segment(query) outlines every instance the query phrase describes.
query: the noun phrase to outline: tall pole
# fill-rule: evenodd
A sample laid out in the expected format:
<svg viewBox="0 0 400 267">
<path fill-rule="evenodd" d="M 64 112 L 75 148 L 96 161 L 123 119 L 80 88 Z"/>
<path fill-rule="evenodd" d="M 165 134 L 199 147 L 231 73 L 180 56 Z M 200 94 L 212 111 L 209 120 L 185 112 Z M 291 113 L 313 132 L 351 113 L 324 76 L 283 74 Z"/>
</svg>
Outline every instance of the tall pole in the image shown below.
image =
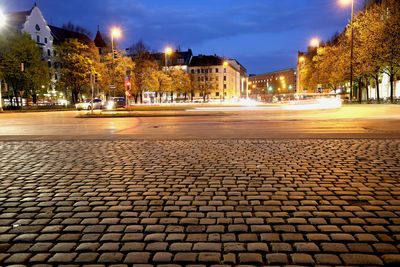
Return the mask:
<svg viewBox="0 0 400 267">
<path fill-rule="evenodd" d="M 94 96 L 94 74 L 92 71 L 90 74 L 91 93 L 91 114 L 93 114 L 93 110 L 94 108 L 93 106 L 94 102 L 93 104 Z"/>
<path fill-rule="evenodd" d="M 0 78 L 0 112 L 3 112 L 2 97 L 2 81 Z"/>
<path fill-rule="evenodd" d="M 114 78 L 114 46 L 113 41 L 114 37 L 114 33 L 112 31 L 111 37 L 112 53 L 112 83 L 114 95 L 115 98 Z"/>
<path fill-rule="evenodd" d="M 354 0 L 352 0 L 352 4 L 351 19 L 351 50 L 350 69 L 350 97 L 351 97 L 350 101 L 352 101 L 353 89 L 353 66 L 354 48 L 354 27 L 353 23 L 354 13 Z"/>
</svg>

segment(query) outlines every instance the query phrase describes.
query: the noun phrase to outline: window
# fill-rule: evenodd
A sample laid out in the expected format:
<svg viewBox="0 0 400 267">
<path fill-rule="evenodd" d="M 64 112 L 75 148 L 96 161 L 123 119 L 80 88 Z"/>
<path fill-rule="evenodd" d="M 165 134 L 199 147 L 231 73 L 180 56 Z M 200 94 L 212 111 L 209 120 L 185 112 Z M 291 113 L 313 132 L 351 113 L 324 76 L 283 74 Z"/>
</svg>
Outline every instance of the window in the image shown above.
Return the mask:
<svg viewBox="0 0 400 267">
<path fill-rule="evenodd" d="M 37 35 L 37 43 L 40 43 L 40 37 L 41 36 Z"/>
<path fill-rule="evenodd" d="M 50 56 L 51 56 L 51 52 L 50 49 L 47 49 L 47 55 Z"/>
<path fill-rule="evenodd" d="M 225 85 L 224 83 L 224 89 L 228 88 L 227 87 L 226 83 Z"/>
<path fill-rule="evenodd" d="M 40 31 L 40 26 L 37 24 L 36 23 L 35 29 L 38 31 Z"/>
<path fill-rule="evenodd" d="M 208 81 L 208 77 L 205 77 L 205 81 Z"/>
<path fill-rule="evenodd" d="M 201 69 L 201 73 L 204 73 L 204 69 Z"/>
<path fill-rule="evenodd" d="M 194 70 L 192 68 L 191 73 L 194 73 Z"/>
<path fill-rule="evenodd" d="M 224 81 L 226 81 L 227 80 L 225 75 L 224 77 Z"/>
<path fill-rule="evenodd" d="M 226 73 L 226 68 L 224 68 L 224 73 Z"/>
<path fill-rule="evenodd" d="M 219 97 L 219 92 L 216 92 L 215 96 L 216 94 L 216 97 Z"/>
<path fill-rule="evenodd" d="M 46 38 L 45 37 L 44 41 L 47 45 L 48 42 L 48 39 Z"/>
<path fill-rule="evenodd" d="M 180 58 L 177 60 L 178 65 L 179 64 L 183 64 L 184 63 L 184 59 Z"/>
<path fill-rule="evenodd" d="M 197 69 L 197 73 L 200 73 L 200 69 Z"/>
<path fill-rule="evenodd" d="M 219 69 L 217 68 L 216 67 L 215 72 L 218 73 Z"/>
<path fill-rule="evenodd" d="M 58 77 L 56 73 L 55 76 L 55 80 L 58 80 Z"/>
<path fill-rule="evenodd" d="M 52 65 L 50 60 L 49 62 L 48 60 L 48 67 L 51 68 L 51 64 Z"/>
</svg>

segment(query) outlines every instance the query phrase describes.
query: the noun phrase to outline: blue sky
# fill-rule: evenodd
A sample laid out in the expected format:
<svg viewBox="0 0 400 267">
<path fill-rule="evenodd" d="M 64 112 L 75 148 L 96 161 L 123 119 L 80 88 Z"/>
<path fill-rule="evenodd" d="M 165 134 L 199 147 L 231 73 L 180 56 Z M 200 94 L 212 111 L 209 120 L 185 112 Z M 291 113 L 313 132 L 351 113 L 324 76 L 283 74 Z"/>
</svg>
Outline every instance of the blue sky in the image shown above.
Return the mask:
<svg viewBox="0 0 400 267">
<path fill-rule="evenodd" d="M 350 17 L 350 7 L 342 7 L 337 0 L 194 0 L 36 0 L 37 4 L 42 11 L 49 24 L 57 26 L 71 22 L 76 25 L 82 26 L 95 34 L 99 24 L 102 32 L 108 32 L 113 25 L 122 28 L 123 36 L 119 42 L 122 49 L 141 39 L 154 50 L 162 50 L 167 46 L 177 47 L 179 45 L 183 51 L 191 47 L 194 54 L 215 54 L 229 58 L 235 58 L 248 69 L 248 73 L 258 74 L 292 67 L 296 66 L 297 50 L 305 50 L 311 38 L 316 37 L 327 39 L 337 31 L 343 30 Z M 33 6 L 34 0 L 0 0 L 0 7 L 6 11 L 20 11 L 29 9 Z"/>
</svg>

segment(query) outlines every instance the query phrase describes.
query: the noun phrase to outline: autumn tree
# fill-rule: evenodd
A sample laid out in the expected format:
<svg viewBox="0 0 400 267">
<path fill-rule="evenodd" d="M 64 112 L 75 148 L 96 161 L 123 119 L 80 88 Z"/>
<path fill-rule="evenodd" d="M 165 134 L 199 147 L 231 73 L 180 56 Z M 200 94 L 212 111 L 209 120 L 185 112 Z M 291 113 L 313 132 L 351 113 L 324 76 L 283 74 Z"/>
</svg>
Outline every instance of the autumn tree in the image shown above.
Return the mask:
<svg viewBox="0 0 400 267">
<path fill-rule="evenodd" d="M 60 75 L 59 82 L 61 87 L 65 88 L 67 94 L 71 92 L 72 102 L 76 103 L 81 95 L 86 91 L 88 91 L 90 84 L 90 74 L 95 71 L 93 61 L 90 54 L 89 46 L 83 44 L 76 39 L 68 39 L 60 45 L 55 48 L 58 62 L 61 63 Z"/>
<path fill-rule="evenodd" d="M 0 59 L 1 79 L 5 81 L 9 86 L 8 96 L 12 104 L 14 104 L 13 100 L 15 97 L 17 108 L 23 104 L 18 101 L 21 92 L 32 96 L 36 103 L 36 96 L 38 93 L 42 93 L 50 87 L 51 80 L 50 71 L 47 65 L 47 63 L 42 60 L 43 52 L 40 48 L 38 48 L 35 42 L 31 40 L 30 35 L 23 33 L 19 33 L 11 30 L 0 37 Z"/>
</svg>

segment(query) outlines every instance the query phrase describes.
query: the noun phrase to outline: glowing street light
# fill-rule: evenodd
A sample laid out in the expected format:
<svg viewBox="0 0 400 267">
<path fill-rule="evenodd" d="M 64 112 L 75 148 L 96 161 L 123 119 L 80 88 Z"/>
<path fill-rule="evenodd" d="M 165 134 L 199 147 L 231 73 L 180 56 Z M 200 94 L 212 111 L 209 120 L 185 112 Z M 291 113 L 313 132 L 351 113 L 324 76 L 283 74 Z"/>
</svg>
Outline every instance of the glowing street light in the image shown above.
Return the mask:
<svg viewBox="0 0 400 267">
<path fill-rule="evenodd" d="M 299 58 L 299 62 L 304 62 L 305 60 L 305 56 L 304 58 L 303 56 Z"/>
<path fill-rule="evenodd" d="M 113 28 L 111 31 L 111 36 L 112 54 L 112 84 L 114 87 L 114 59 L 115 55 L 114 48 L 114 38 L 119 38 L 121 34 L 120 30 L 117 28 Z M 115 87 L 114 89 L 114 98 L 115 96 Z"/>
<path fill-rule="evenodd" d="M 353 86 L 353 66 L 354 48 L 354 28 L 353 24 L 354 14 L 354 0 L 341 0 L 341 4 L 343 5 L 347 5 L 351 3 L 351 53 L 350 58 L 351 56 L 350 63 L 350 96 L 352 96 Z M 352 97 L 349 98 L 352 99 Z M 360 100 L 361 102 L 361 99 Z"/>
<path fill-rule="evenodd" d="M 172 54 L 172 48 L 168 47 L 165 49 L 165 53 L 168 55 Z"/>
<path fill-rule="evenodd" d="M 167 56 L 171 55 L 172 53 L 172 48 L 170 47 L 166 47 L 164 53 L 165 51 L 165 74 L 167 71 Z"/>
<path fill-rule="evenodd" d="M 320 42 L 318 38 L 313 38 L 310 43 L 312 47 L 318 47 L 320 43 Z"/>
</svg>

